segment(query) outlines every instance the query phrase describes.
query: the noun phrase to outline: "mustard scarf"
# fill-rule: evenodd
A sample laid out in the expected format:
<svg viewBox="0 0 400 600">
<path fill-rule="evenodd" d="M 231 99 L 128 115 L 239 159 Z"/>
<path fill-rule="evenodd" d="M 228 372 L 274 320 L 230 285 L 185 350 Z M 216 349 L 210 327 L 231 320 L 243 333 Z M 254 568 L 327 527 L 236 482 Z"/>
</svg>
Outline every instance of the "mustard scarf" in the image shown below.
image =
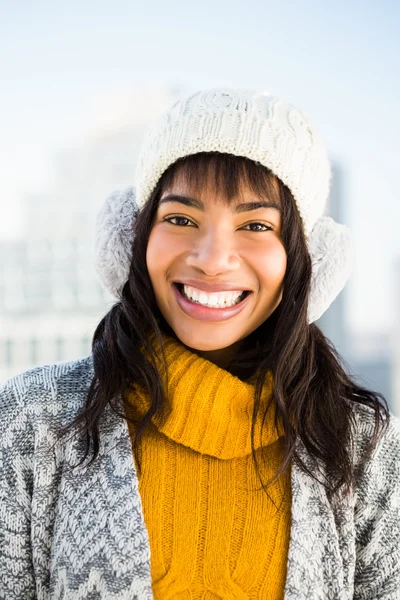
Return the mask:
<svg viewBox="0 0 400 600">
<path fill-rule="evenodd" d="M 166 391 L 165 377 L 162 378 L 166 395 L 165 418 L 154 414 L 152 421 L 159 431 L 171 439 L 200 453 L 223 459 L 245 456 L 251 454 L 251 427 L 254 399 L 255 383 L 245 382 L 192 351 L 175 338 L 163 333 L 162 336 L 168 369 L 169 385 Z M 263 388 L 256 423 L 254 441 L 255 449 L 271 444 L 285 433 L 280 419 L 277 430 L 274 422 L 275 416 L 275 406 L 271 403 L 262 426 L 262 422 L 273 388 L 273 375 L 268 372 Z M 134 383 L 134 393 L 130 394 L 130 406 L 134 406 L 136 417 L 142 417 L 150 407 L 150 401 L 147 390 Z M 153 334 L 150 339 L 159 368 L 159 372 L 163 374 L 161 349 Z"/>
</svg>

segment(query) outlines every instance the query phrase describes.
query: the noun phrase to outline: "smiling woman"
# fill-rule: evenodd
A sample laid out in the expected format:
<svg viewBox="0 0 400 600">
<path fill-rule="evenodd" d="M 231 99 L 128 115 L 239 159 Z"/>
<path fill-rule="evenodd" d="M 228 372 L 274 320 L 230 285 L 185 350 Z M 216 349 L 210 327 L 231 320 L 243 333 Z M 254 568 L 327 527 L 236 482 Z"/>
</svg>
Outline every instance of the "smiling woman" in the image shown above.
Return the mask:
<svg viewBox="0 0 400 600">
<path fill-rule="evenodd" d="M 286 253 L 281 234 L 281 190 L 275 176 L 264 167 L 249 160 L 228 155 L 200 153 L 180 160 L 163 175 L 162 191 L 147 245 L 146 263 L 158 307 L 167 323 L 183 343 L 205 358 L 211 358 L 220 366 L 226 366 L 243 340 L 269 317 L 281 301 L 286 264 Z M 236 297 L 216 297 L 215 292 L 236 291 Z M 173 286 L 177 282 L 194 289 L 185 292 L 185 288 Z M 172 211 L 181 210 L 180 215 Z"/>
<path fill-rule="evenodd" d="M 358 385 L 346 372 L 335 348 L 314 323 L 344 287 L 351 270 L 349 230 L 323 214 L 330 184 L 330 168 L 324 145 L 309 119 L 295 107 L 274 96 L 218 88 L 197 93 L 175 104 L 154 126 L 143 143 L 136 173 L 136 187 L 110 196 L 99 214 L 95 264 L 102 282 L 118 300 L 95 329 L 91 356 L 71 363 L 41 367 L 10 380 L 1 391 L 0 446 L 0 598 L 67 598 L 170 599 L 179 597 L 308 600 L 326 599 L 396 600 L 400 586 L 400 428 L 381 395 Z"/>
</svg>

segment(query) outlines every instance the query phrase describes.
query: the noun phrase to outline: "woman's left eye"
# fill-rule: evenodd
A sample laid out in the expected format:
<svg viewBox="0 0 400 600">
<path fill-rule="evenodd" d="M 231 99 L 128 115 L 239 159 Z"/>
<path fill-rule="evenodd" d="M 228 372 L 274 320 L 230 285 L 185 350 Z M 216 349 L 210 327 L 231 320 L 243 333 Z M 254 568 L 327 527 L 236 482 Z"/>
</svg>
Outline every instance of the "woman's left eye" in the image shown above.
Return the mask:
<svg viewBox="0 0 400 600">
<path fill-rule="evenodd" d="M 274 229 L 270 226 L 263 223 L 256 222 L 252 222 L 252 223 L 246 225 L 245 227 L 256 225 L 258 225 L 265 228 L 267 228 L 262 231 L 268 230 L 272 230 Z M 259 230 L 258 230 L 256 231 L 261 231 Z"/>
</svg>

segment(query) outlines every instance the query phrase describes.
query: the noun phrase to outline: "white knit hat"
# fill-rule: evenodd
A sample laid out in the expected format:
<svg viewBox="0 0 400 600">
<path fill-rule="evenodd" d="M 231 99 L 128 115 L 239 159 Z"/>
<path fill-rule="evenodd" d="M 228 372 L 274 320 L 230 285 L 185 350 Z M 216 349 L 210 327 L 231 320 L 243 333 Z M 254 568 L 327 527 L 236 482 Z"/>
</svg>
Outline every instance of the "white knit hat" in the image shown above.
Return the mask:
<svg viewBox="0 0 400 600">
<path fill-rule="evenodd" d="M 318 319 L 343 288 L 351 272 L 352 254 L 351 234 L 348 228 L 323 215 L 331 184 L 331 170 L 325 147 L 319 134 L 304 113 L 285 101 L 269 94 L 223 88 L 200 91 L 174 104 L 150 129 L 142 145 L 138 160 L 135 177 L 136 189 L 131 188 L 108 198 L 98 218 L 95 254 L 95 266 L 100 280 L 111 293 L 118 297 L 128 277 L 132 239 L 131 225 L 134 211 L 143 207 L 150 197 L 164 171 L 179 158 L 201 152 L 221 152 L 249 158 L 267 167 L 290 189 L 299 210 L 313 265 L 309 311 L 309 322 Z"/>
<path fill-rule="evenodd" d="M 137 165 L 135 179 L 137 205 L 142 208 L 165 170 L 179 158 L 195 153 L 216 151 L 249 158 L 267 167 L 289 187 L 296 202 L 303 221 L 305 234 L 307 238 L 317 218 L 323 214 L 330 187 L 331 171 L 324 145 L 318 133 L 305 115 L 296 108 L 279 98 L 263 93 L 225 89 L 214 89 L 207 91 L 200 91 L 181 101 L 176 102 L 169 111 L 160 118 L 149 131 L 141 148 Z"/>
</svg>

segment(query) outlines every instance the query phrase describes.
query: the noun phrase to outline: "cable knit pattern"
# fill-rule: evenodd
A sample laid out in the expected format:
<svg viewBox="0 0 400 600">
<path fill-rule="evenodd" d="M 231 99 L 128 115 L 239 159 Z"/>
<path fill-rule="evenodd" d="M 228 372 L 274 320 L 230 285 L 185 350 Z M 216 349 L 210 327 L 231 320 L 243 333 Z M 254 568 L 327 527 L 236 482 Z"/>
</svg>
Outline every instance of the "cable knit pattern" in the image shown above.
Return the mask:
<svg viewBox="0 0 400 600">
<path fill-rule="evenodd" d="M 92 359 L 88 357 L 79 361 L 36 368 L 13 378 L 0 388 L 0 598 L 10 600 L 24 599 L 113 600 L 152 599 L 149 538 L 145 523 L 127 423 L 107 409 L 101 425 L 100 456 L 91 466 L 70 471 L 70 467 L 82 454 L 82 446 L 73 438 L 63 444 L 58 443 L 60 425 L 69 421 L 83 404 L 93 374 Z M 293 464 L 291 469 L 292 517 L 285 595 L 285 600 L 398 600 L 400 587 L 400 421 L 392 416 L 388 431 L 363 470 L 358 487 L 348 499 L 341 495 L 330 501 L 323 486 L 303 473 Z M 355 453 L 359 460 L 371 435 L 374 418 L 368 409 L 355 404 L 356 428 Z M 314 465 L 301 443 L 298 447 L 303 459 Z"/>
<path fill-rule="evenodd" d="M 183 596 L 196 600 L 227 598 L 249 600 L 283 600 L 291 520 L 290 471 L 268 488 L 269 498 L 260 487 L 253 464 L 250 441 L 254 387 L 198 355 L 173 338 L 164 335 L 164 343 L 169 376 L 167 395 L 168 412 L 164 421 L 152 417 L 152 424 L 144 437 L 142 449 L 142 471 L 139 477 L 139 488 L 150 541 L 153 590 L 155 599 L 168 600 Z M 260 427 L 272 389 L 272 375 L 266 382 L 255 434 L 255 446 L 262 469 L 264 481 L 274 477 L 282 457 L 284 429 L 277 432 L 274 426 L 275 411 L 271 405 L 264 421 L 262 450 L 259 437 Z M 126 398 L 126 409 L 136 421 L 146 413 L 150 405 L 149 393 L 136 384 Z M 132 423 L 130 430 L 133 437 L 135 427 Z"/>
<path fill-rule="evenodd" d="M 177 102 L 152 125 L 141 147 L 135 174 L 138 204 L 140 208 L 145 204 L 164 171 L 179 158 L 195 153 L 216 151 L 246 157 L 265 165 L 288 186 L 296 201 L 304 226 L 306 237 L 310 233 L 316 221 L 323 213 L 328 196 L 332 174 L 325 146 L 319 133 L 306 114 L 284 100 L 269 94 L 239 89 L 216 88 L 197 92 Z"/>
</svg>

